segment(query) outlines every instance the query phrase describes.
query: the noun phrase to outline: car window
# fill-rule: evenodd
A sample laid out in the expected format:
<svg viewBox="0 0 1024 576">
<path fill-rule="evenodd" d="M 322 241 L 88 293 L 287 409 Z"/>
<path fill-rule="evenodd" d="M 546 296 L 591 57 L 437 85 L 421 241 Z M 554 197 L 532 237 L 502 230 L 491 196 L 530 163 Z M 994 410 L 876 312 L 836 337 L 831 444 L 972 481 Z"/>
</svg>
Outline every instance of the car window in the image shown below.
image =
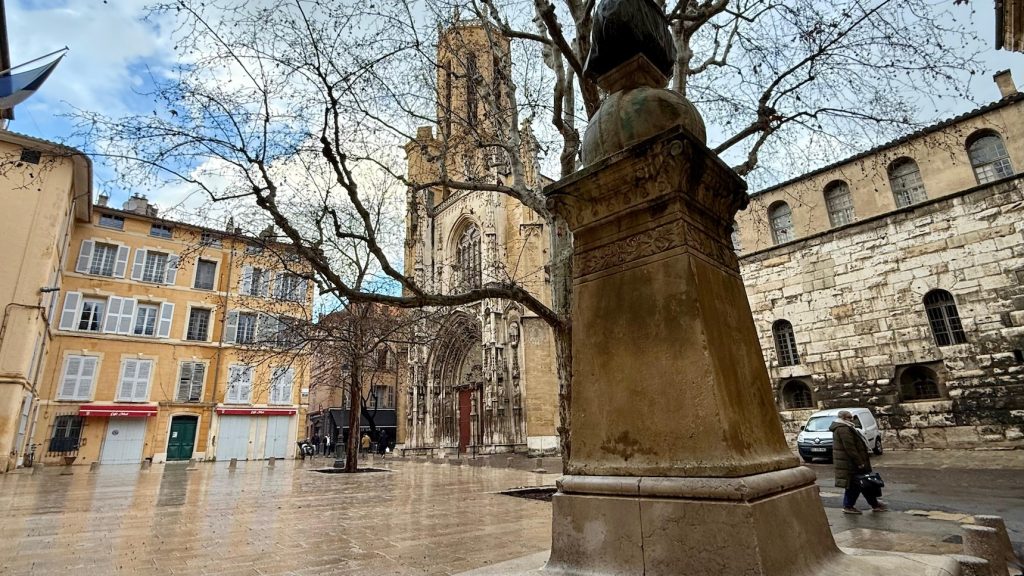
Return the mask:
<svg viewBox="0 0 1024 576">
<path fill-rule="evenodd" d="M 860 416 L 854 416 L 853 420 L 855 427 L 863 429 L 863 425 L 859 417 Z"/>
<path fill-rule="evenodd" d="M 811 432 L 828 431 L 831 423 L 835 421 L 835 417 L 826 416 L 821 417 L 816 417 L 809 419 L 805 426 L 805 430 Z"/>
</svg>

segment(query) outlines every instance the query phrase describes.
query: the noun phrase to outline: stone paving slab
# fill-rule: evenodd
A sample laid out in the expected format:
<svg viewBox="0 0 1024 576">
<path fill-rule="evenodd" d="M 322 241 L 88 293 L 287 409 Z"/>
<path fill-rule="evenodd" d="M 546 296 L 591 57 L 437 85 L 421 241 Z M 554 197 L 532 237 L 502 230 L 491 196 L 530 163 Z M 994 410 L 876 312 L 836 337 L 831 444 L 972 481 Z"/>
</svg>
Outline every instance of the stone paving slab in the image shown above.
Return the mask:
<svg viewBox="0 0 1024 576">
<path fill-rule="evenodd" d="M 167 464 L 140 471 L 137 466 L 105 466 L 94 472 L 80 466 L 71 476 L 61 476 L 57 468 L 0 476 L 0 575 L 47 574 L 70 571 L 88 574 L 197 575 L 217 574 L 259 576 L 290 574 L 385 575 L 448 575 L 545 554 L 550 544 L 550 503 L 497 494 L 512 487 L 552 485 L 558 474 L 538 474 L 514 467 L 458 466 L 405 459 L 374 463 L 391 471 L 353 475 L 313 473 L 311 461 L 280 462 L 272 469 L 264 462 L 239 463 L 238 470 L 229 470 L 226 463 L 204 463 L 189 471 L 183 465 Z M 842 546 L 865 547 L 908 552 L 954 548 L 941 540 L 960 532 L 956 523 L 896 513 L 851 517 L 827 507 L 830 524 Z"/>
</svg>

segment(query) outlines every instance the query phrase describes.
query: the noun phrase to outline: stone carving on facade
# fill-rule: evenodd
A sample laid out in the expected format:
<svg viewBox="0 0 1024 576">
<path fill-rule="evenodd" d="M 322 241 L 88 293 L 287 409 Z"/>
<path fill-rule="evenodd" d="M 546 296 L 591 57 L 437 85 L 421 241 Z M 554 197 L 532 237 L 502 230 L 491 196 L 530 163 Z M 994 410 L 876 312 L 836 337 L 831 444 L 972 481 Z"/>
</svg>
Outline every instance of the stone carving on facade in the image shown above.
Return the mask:
<svg viewBox="0 0 1024 576">
<path fill-rule="evenodd" d="M 589 251 L 577 254 L 575 265 L 579 275 L 587 275 L 649 256 L 661 253 L 672 248 L 684 245 L 684 226 L 681 221 L 677 220 L 662 226 L 644 231 L 634 235 L 623 238 Z"/>
</svg>

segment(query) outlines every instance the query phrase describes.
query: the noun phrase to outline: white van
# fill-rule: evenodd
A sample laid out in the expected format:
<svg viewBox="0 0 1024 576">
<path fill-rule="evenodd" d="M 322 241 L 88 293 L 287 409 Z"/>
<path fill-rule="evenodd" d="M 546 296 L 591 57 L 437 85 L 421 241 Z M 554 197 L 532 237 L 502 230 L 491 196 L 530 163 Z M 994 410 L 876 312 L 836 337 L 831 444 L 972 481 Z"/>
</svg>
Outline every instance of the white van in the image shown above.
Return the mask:
<svg viewBox="0 0 1024 576">
<path fill-rule="evenodd" d="M 815 458 L 822 458 L 832 461 L 832 433 L 829 429 L 830 425 L 838 418 L 838 413 L 845 410 L 851 412 L 854 418 L 854 423 L 869 449 L 877 456 L 883 453 L 881 434 L 876 421 L 870 410 L 866 408 L 838 408 L 816 412 L 811 415 L 797 436 L 798 451 L 804 462 L 810 462 Z"/>
</svg>

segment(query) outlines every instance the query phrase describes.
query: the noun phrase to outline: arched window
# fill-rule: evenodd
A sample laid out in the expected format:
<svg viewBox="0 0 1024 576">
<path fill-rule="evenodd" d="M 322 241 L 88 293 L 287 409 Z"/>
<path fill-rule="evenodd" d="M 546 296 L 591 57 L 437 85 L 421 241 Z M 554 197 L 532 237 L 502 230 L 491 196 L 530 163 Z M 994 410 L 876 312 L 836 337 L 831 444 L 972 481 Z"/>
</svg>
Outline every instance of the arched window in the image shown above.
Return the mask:
<svg viewBox="0 0 1024 576">
<path fill-rule="evenodd" d="M 979 136 L 968 141 L 967 151 L 978 183 L 982 184 L 1008 177 L 1014 174 L 1005 146 L 1000 136 L 993 132 L 985 132 Z"/>
<path fill-rule="evenodd" d="M 782 393 L 784 407 L 787 409 L 802 409 L 813 408 L 814 405 L 811 391 L 807 384 L 799 380 L 790 380 L 783 386 Z"/>
<path fill-rule="evenodd" d="M 909 158 L 900 158 L 890 164 L 888 171 L 891 188 L 898 208 L 906 207 L 926 200 L 927 196 L 917 163 Z"/>
<path fill-rule="evenodd" d="M 796 346 L 793 328 L 791 323 L 785 320 L 778 320 L 773 325 L 773 333 L 775 344 L 780 366 L 787 366 L 798 365 L 800 361 Z"/>
<path fill-rule="evenodd" d="M 833 227 L 841 226 L 853 222 L 854 218 L 854 214 L 853 203 L 849 187 L 846 182 L 840 181 L 835 181 L 828 185 L 825 189 L 824 195 L 830 221 Z"/>
<path fill-rule="evenodd" d="M 769 219 L 772 231 L 773 240 L 775 244 L 785 243 L 794 239 L 791 210 L 787 203 L 783 202 L 775 202 L 769 209 Z"/>
<path fill-rule="evenodd" d="M 938 346 L 943 346 L 966 343 L 967 339 L 962 327 L 956 304 L 952 295 L 944 290 L 932 290 L 924 296 L 924 303 L 926 312 L 933 335 Z"/>
<path fill-rule="evenodd" d="M 481 258 L 481 238 L 479 230 L 475 225 L 468 225 L 460 237 L 457 247 L 456 257 L 462 288 L 467 289 L 479 288 L 482 283 Z"/>
<path fill-rule="evenodd" d="M 925 366 L 916 365 L 906 368 L 899 377 L 900 396 L 901 400 L 910 401 L 942 398 L 938 375 L 931 369 Z"/>
</svg>

